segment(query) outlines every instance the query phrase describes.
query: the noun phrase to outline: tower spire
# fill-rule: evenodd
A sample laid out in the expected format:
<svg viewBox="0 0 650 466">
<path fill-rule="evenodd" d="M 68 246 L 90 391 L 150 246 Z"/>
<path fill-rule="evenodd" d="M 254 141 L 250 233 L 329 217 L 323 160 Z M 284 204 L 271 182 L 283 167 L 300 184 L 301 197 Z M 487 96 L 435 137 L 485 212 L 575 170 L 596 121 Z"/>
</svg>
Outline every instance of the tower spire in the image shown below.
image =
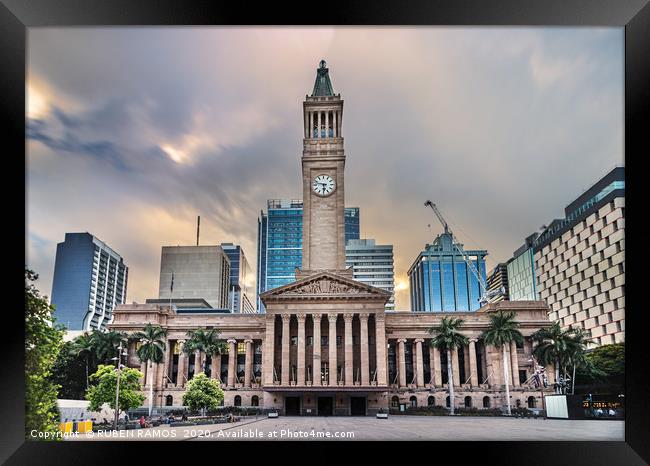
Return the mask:
<svg viewBox="0 0 650 466">
<path fill-rule="evenodd" d="M 329 75 L 326 60 L 321 60 L 317 69 L 316 81 L 315 82 L 312 94 L 311 96 L 333 96 L 334 94 L 333 89 Z"/>
</svg>

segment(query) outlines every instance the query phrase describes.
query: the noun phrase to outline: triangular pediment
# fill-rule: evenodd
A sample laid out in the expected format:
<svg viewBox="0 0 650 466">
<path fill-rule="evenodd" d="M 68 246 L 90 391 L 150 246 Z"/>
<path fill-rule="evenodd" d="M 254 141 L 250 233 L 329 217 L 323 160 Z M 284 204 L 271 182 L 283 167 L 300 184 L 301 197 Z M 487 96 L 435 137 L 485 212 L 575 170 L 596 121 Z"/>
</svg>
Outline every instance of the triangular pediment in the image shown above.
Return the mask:
<svg viewBox="0 0 650 466">
<path fill-rule="evenodd" d="M 260 297 L 263 301 L 281 299 L 285 298 L 290 299 L 302 298 L 309 299 L 345 299 L 364 298 L 388 300 L 392 294 L 385 290 L 365 284 L 361 282 L 344 277 L 331 272 L 319 272 L 283 286 L 262 293 Z"/>
</svg>

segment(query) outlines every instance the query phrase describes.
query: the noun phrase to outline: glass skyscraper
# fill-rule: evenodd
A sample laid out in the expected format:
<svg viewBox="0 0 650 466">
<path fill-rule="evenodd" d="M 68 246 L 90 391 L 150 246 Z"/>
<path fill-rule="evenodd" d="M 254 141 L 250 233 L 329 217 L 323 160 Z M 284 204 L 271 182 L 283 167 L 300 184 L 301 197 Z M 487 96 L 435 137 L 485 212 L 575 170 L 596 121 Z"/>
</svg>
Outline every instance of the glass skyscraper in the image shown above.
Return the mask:
<svg viewBox="0 0 650 466">
<path fill-rule="evenodd" d="M 262 211 L 258 223 L 257 296 L 258 312 L 264 312 L 263 305 L 259 299 L 259 294 L 267 290 L 282 286 L 295 280 L 295 269 L 302 267 L 302 234 L 303 204 L 302 200 L 267 200 L 267 213 Z M 359 239 L 359 207 L 345 208 L 345 239 Z"/>
<path fill-rule="evenodd" d="M 103 330 L 112 320 L 112 312 L 116 304 L 125 304 L 126 297 L 128 269 L 122 257 L 101 241 L 89 233 L 66 233 L 64 242 L 57 245 L 51 302 L 55 307 L 55 315 L 57 322 L 63 325 L 69 330 L 89 330 L 96 329 Z"/>
<path fill-rule="evenodd" d="M 251 295 L 254 293 L 252 281 L 253 279 L 253 273 L 250 267 L 243 250 L 240 245 L 236 245 L 232 243 L 222 243 L 220 245 L 230 260 L 230 311 L 236 313 L 251 313 L 255 312 L 254 297 Z"/>
<path fill-rule="evenodd" d="M 395 310 L 394 277 L 393 245 L 376 245 L 374 239 L 353 239 L 346 242 L 346 267 L 353 266 L 353 279 L 390 292 L 392 296 L 385 306 L 386 310 Z"/>
<path fill-rule="evenodd" d="M 479 300 L 481 292 L 478 280 L 453 244 L 451 234 L 444 233 L 437 236 L 432 245 L 427 244 L 424 251 L 420 253 L 408 271 L 410 290 L 411 311 L 416 312 L 441 312 L 476 311 L 480 308 Z M 487 250 L 467 250 L 466 252 L 484 281 L 486 280 L 485 256 L 487 256 Z"/>
</svg>

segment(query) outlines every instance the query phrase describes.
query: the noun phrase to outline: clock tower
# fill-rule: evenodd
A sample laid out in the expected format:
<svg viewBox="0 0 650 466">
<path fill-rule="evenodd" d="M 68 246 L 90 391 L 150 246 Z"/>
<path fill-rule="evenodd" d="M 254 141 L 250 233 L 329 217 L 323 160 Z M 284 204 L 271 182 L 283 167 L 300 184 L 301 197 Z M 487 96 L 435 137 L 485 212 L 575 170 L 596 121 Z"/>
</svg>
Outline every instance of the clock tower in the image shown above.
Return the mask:
<svg viewBox="0 0 650 466">
<path fill-rule="evenodd" d="M 334 94 L 326 62 L 320 61 L 312 94 L 307 96 L 303 102 L 304 132 L 302 162 L 303 194 L 303 219 L 302 270 L 299 276 L 306 276 L 319 271 L 335 271 L 343 274 L 345 267 L 344 181 L 345 154 L 342 133 L 342 123 L 343 101 L 339 94 Z"/>
</svg>

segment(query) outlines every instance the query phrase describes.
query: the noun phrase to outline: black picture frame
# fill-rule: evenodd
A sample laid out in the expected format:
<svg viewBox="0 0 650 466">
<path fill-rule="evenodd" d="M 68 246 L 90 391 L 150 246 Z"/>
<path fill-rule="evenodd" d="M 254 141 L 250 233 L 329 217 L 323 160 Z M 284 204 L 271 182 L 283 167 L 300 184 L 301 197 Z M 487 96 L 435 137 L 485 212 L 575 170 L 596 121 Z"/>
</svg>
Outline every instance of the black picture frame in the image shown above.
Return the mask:
<svg viewBox="0 0 650 466">
<path fill-rule="evenodd" d="M 635 465 L 650 462 L 650 412 L 650 370 L 645 342 L 648 312 L 642 300 L 644 272 L 641 234 L 644 198 L 643 159 L 648 153 L 648 115 L 650 107 L 650 8 L 647 0 L 428 0 L 413 0 L 407 3 L 380 0 L 350 3 L 322 2 L 292 7 L 272 3 L 256 6 L 241 2 L 142 0 L 0 0 L 0 91 L 2 95 L 0 110 L 4 118 L 5 173 L 3 186 L 6 202 L 15 212 L 7 212 L 4 231 L 8 250 L 16 255 L 10 263 L 11 277 L 6 283 L 3 305 L 3 357 L 0 384 L 1 417 L 3 421 L 0 461 L 6 464 L 105 464 L 118 460 L 169 464 L 178 461 L 169 455 L 171 449 L 182 449 L 187 461 L 200 461 L 204 458 L 220 461 L 265 461 L 278 459 L 299 464 L 321 457 L 339 463 L 343 457 L 335 450 L 348 447 L 346 454 L 358 458 L 393 452 L 410 462 L 420 453 L 422 462 L 460 461 L 487 464 L 608 464 Z M 397 444 L 386 442 L 367 444 L 338 442 L 318 443 L 296 442 L 246 444 L 215 442 L 192 444 L 185 442 L 41 442 L 24 440 L 24 320 L 20 312 L 19 277 L 23 274 L 26 258 L 15 245 L 24 244 L 26 211 L 15 193 L 25 178 L 26 158 L 21 161 L 18 155 L 25 153 L 25 93 L 27 28 L 45 26 L 237 25 L 352 25 L 573 26 L 611 26 L 625 28 L 625 118 L 626 228 L 627 256 L 626 401 L 625 442 L 617 442 L 410 442 Z M 325 447 L 326 456 L 315 455 L 313 447 Z M 288 16 L 291 7 L 301 16 Z"/>
</svg>

